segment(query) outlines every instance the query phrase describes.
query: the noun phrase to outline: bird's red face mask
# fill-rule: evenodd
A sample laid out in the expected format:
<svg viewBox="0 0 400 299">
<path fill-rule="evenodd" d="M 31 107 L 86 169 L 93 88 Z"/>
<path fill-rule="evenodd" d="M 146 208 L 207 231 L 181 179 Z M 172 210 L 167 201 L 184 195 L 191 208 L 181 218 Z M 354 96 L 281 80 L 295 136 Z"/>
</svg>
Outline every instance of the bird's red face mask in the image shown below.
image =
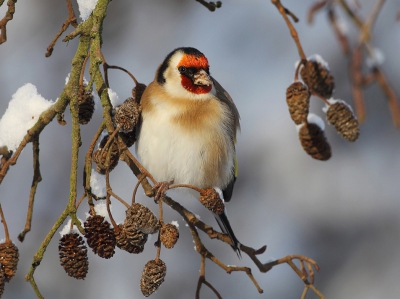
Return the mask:
<svg viewBox="0 0 400 299">
<path fill-rule="evenodd" d="M 189 91 L 196 94 L 204 94 L 210 92 L 212 88 L 212 81 L 210 77 L 208 72 L 209 66 L 207 58 L 203 56 L 198 57 L 194 55 L 183 54 L 185 55 L 182 58 L 177 67 L 181 75 L 181 83 L 184 88 Z"/>
</svg>

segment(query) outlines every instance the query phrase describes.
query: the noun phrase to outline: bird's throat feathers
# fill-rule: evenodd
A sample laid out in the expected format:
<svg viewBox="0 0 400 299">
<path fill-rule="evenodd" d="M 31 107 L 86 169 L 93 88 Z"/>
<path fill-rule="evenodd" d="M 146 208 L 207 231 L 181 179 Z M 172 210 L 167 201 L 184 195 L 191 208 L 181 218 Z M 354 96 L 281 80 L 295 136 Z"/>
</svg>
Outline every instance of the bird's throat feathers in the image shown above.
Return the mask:
<svg viewBox="0 0 400 299">
<path fill-rule="evenodd" d="M 211 91 L 212 87 L 212 85 L 195 85 L 191 79 L 184 75 L 181 75 L 181 83 L 184 88 L 189 91 L 196 94 L 205 94 Z"/>
<path fill-rule="evenodd" d="M 203 55 L 199 56 L 190 54 L 184 54 L 177 67 L 183 66 L 187 68 L 194 68 L 199 70 L 201 69 L 206 70 L 210 67 L 207 58 Z M 181 83 L 184 88 L 189 91 L 196 94 L 205 94 L 211 91 L 213 85 L 197 85 L 193 83 L 192 79 L 184 75 L 181 75 Z"/>
</svg>

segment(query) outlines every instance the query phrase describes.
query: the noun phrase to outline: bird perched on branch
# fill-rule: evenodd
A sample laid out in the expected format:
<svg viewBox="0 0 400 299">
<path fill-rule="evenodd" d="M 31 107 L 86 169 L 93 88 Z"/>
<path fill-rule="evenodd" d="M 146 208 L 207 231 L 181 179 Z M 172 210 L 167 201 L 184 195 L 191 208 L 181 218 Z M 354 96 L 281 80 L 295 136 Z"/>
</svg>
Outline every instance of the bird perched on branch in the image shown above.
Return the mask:
<svg viewBox="0 0 400 299">
<path fill-rule="evenodd" d="M 188 184 L 203 188 L 212 188 L 222 190 L 222 195 L 225 202 L 230 201 L 237 174 L 237 163 L 235 151 L 236 133 L 239 128 L 239 113 L 234 103 L 229 95 L 223 88 L 210 74 L 208 61 L 204 54 L 194 48 L 183 47 L 174 50 L 169 54 L 158 68 L 153 82 L 148 85 L 141 98 L 142 114 L 142 121 L 136 147 L 140 159 L 143 165 L 153 176 L 159 182 L 173 182 L 177 184 Z M 225 211 L 219 215 L 215 215 L 221 230 L 231 238 L 234 250 L 240 255 L 240 245 L 232 230 Z"/>
</svg>

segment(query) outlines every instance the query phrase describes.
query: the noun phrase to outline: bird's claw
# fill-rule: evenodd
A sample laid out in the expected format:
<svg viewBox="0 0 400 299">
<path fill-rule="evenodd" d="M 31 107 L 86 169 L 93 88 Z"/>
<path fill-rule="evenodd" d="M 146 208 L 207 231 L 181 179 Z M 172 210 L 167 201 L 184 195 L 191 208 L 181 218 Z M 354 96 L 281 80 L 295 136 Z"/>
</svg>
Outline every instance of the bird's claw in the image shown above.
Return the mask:
<svg viewBox="0 0 400 299">
<path fill-rule="evenodd" d="M 165 196 L 166 191 L 168 190 L 171 184 L 173 184 L 174 181 L 172 180 L 168 182 L 168 181 L 159 182 L 154 185 L 152 189 L 155 191 L 154 201 L 157 203 L 158 203 L 159 199 Z"/>
</svg>

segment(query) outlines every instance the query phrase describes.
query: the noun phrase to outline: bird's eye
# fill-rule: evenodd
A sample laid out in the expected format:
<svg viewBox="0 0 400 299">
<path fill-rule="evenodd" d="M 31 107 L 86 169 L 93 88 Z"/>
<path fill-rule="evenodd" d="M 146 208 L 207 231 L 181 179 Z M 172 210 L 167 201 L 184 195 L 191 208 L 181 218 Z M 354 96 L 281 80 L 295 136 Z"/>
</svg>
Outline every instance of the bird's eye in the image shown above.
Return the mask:
<svg viewBox="0 0 400 299">
<path fill-rule="evenodd" d="M 185 73 L 186 71 L 186 67 L 184 66 L 180 66 L 178 69 L 180 73 Z"/>
</svg>

